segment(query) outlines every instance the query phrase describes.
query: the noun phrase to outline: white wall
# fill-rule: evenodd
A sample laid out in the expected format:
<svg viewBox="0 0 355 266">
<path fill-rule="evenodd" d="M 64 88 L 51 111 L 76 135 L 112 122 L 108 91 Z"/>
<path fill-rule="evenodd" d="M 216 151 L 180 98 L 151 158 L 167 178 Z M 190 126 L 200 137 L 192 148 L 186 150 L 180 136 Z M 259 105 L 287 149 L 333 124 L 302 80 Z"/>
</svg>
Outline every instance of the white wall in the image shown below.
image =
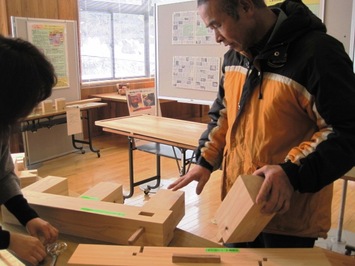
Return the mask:
<svg viewBox="0 0 355 266">
<path fill-rule="evenodd" d="M 325 26 L 326 24 L 328 30 L 328 34 L 333 36 L 344 44 L 345 50 L 349 53 L 354 48 L 350 49 L 353 45 L 353 33 L 354 29 L 352 27 L 352 21 L 353 3 L 355 0 L 325 0 L 324 20 Z M 353 59 L 353 53 L 349 54 Z"/>
</svg>

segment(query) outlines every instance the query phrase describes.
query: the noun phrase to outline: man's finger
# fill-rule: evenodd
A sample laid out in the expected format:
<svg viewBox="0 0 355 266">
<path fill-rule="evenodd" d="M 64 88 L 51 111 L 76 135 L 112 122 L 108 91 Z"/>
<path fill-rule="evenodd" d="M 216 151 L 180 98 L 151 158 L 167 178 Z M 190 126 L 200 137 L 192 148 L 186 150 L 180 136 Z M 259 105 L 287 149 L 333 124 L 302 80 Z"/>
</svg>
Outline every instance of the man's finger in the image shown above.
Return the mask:
<svg viewBox="0 0 355 266">
<path fill-rule="evenodd" d="M 256 198 L 256 203 L 259 204 L 263 203 L 264 202 L 268 201 L 269 196 L 271 191 L 271 184 L 266 180 L 265 179 L 262 185 Z"/>
</svg>

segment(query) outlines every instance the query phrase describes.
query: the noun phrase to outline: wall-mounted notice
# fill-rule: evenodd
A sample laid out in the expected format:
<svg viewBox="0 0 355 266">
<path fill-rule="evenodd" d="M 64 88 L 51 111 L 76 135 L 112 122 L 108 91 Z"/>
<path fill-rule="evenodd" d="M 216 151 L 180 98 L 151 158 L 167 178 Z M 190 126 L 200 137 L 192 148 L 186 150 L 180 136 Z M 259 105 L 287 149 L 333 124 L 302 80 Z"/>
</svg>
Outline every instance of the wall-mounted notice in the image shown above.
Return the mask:
<svg viewBox="0 0 355 266">
<path fill-rule="evenodd" d="M 216 44 L 214 36 L 214 32 L 211 29 L 207 28 L 199 15 L 196 11 L 182 11 L 180 12 L 174 12 L 172 16 L 172 44 L 175 45 L 180 44 L 184 45 L 189 44 Z"/>
<path fill-rule="evenodd" d="M 64 88 L 68 88 L 70 86 L 69 81 L 68 60 L 67 53 L 67 46 L 66 23 L 51 23 L 45 22 L 41 23 L 35 22 L 27 22 L 28 32 L 28 37 L 29 41 L 37 46 L 47 56 L 54 66 L 57 75 L 58 81 L 54 89 Z"/>
<path fill-rule="evenodd" d="M 156 5 L 156 85 L 158 98 L 176 100 L 182 102 L 201 104 L 210 104 L 216 99 L 219 84 L 221 77 L 221 64 L 223 56 L 228 50 L 227 47 L 216 42 L 214 32 L 205 25 L 197 11 L 196 0 L 176 3 L 164 3 Z"/>
<path fill-rule="evenodd" d="M 220 63 L 221 59 L 218 57 L 205 57 L 183 56 L 175 56 L 173 60 L 173 76 L 172 78 L 173 86 L 177 88 L 181 88 L 212 91 L 217 92 L 220 76 Z"/>
</svg>

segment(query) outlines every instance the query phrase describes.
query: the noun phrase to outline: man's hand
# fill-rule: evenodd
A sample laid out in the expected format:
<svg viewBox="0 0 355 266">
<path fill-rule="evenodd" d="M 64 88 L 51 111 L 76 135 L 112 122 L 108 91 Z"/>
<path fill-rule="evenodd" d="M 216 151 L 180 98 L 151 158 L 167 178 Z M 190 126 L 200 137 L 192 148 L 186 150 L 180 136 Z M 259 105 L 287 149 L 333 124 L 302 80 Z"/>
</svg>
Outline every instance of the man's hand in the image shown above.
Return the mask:
<svg viewBox="0 0 355 266">
<path fill-rule="evenodd" d="M 260 168 L 253 173 L 253 175 L 263 176 L 265 179 L 259 192 L 256 199 L 256 203 L 260 204 L 265 203 L 261 211 L 264 213 L 269 214 L 277 212 L 281 214 L 286 212 L 290 207 L 290 201 L 294 190 L 287 176 L 283 170 L 280 165 L 267 165 L 261 168 Z"/>
<path fill-rule="evenodd" d="M 49 223 L 40 218 L 35 218 L 26 223 L 26 228 L 27 230 L 30 235 L 37 238 L 41 240 L 44 245 L 46 245 L 52 243 L 56 241 L 58 237 L 58 230 Z"/>
<path fill-rule="evenodd" d="M 39 239 L 38 239 L 34 237 L 12 232 L 10 234 L 10 243 L 8 249 L 12 250 L 18 257 L 28 262 L 32 265 L 37 265 L 42 261 L 43 261 L 47 254 L 44 246 Z"/>
<path fill-rule="evenodd" d="M 168 189 L 172 189 L 174 191 L 184 187 L 193 181 L 197 181 L 198 183 L 197 187 L 196 188 L 196 194 L 199 195 L 202 191 L 205 185 L 208 181 L 210 177 L 211 173 L 209 170 L 201 166 L 197 165 L 195 167 L 191 169 L 188 173 L 181 177 L 173 183 L 168 186 Z"/>
</svg>

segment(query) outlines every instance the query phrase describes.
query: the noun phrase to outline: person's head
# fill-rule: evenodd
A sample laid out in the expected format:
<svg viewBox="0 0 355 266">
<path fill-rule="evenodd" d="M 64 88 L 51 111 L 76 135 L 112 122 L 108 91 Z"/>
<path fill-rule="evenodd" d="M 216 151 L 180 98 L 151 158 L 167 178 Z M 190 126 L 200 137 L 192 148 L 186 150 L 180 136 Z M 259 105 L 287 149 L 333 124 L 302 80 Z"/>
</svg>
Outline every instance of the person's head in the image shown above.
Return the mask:
<svg viewBox="0 0 355 266">
<path fill-rule="evenodd" d="M 16 38 L 7 38 L 0 35 L 0 132 L 13 125 L 20 119 L 27 116 L 33 109 L 38 104 L 50 96 L 57 80 L 53 66 L 47 59 L 42 52 L 37 49 L 34 45 L 26 41 Z"/>
<path fill-rule="evenodd" d="M 272 26 L 276 19 L 271 11 L 267 7 L 263 0 L 197 0 L 198 10 L 200 15 L 206 26 L 214 30 L 217 42 L 222 43 L 238 51 L 245 51 L 260 40 Z"/>
</svg>

